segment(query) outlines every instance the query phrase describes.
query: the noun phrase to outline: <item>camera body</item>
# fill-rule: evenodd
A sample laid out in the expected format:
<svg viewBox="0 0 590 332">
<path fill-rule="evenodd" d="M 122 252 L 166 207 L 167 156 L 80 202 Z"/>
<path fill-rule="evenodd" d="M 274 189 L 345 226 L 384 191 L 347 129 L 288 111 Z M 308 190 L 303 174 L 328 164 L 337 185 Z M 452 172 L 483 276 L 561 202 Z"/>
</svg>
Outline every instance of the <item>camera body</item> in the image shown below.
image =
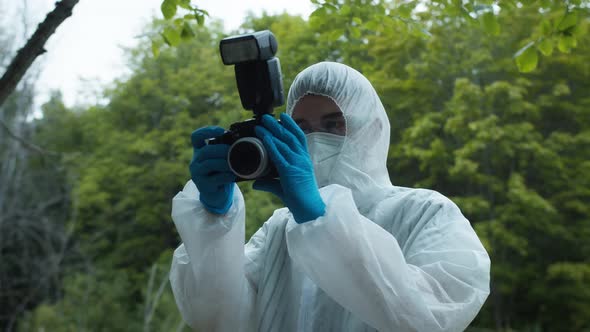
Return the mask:
<svg viewBox="0 0 590 332">
<path fill-rule="evenodd" d="M 263 114 L 273 114 L 273 108 L 283 105 L 284 101 L 282 78 L 279 59 L 275 56 L 278 46 L 275 36 L 268 30 L 234 36 L 223 39 L 220 43 L 220 52 L 224 65 L 234 65 L 237 84 L 243 109 L 254 111 L 254 118 L 232 124 L 227 132 L 218 137 L 208 140 L 206 144 L 228 144 L 230 147 L 227 158 L 230 168 L 237 176 L 237 182 L 265 178 L 277 178 L 278 174 L 261 140 L 256 135 L 254 128 L 261 123 Z"/>
<path fill-rule="evenodd" d="M 209 141 L 209 144 L 228 144 L 230 147 L 227 158 L 230 168 L 237 176 L 237 181 L 253 180 L 263 178 L 277 178 L 278 174 L 268 155 L 268 153 L 260 139 L 256 135 L 254 127 L 260 123 L 257 119 L 250 119 L 245 121 L 232 124 L 227 132 L 221 136 L 214 139 L 214 142 Z"/>
</svg>

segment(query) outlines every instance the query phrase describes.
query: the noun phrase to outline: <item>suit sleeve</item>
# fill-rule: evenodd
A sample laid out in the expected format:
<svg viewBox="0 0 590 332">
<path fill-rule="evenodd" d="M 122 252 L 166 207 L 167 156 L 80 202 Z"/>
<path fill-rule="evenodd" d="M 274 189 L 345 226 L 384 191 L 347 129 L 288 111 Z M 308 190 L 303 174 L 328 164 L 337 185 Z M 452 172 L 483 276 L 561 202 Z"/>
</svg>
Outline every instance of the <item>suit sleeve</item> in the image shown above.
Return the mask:
<svg viewBox="0 0 590 332">
<path fill-rule="evenodd" d="M 199 191 L 190 180 L 183 190 L 174 197 L 172 207 L 172 218 L 183 242 L 174 252 L 170 275 L 170 280 L 175 300 L 185 322 L 193 328 L 203 331 L 252 331 L 252 320 L 257 286 L 258 262 L 264 249 L 265 231 L 262 227 L 244 247 L 245 227 L 245 209 L 243 197 L 239 189 L 235 187 L 232 208 L 224 215 L 216 215 L 208 212 L 199 201 Z"/>
<path fill-rule="evenodd" d="M 490 261 L 487 253 L 470 225 L 455 204 L 440 194 L 425 194 L 406 203 L 394 202 L 378 209 L 381 218 L 389 218 L 386 214 L 400 208 L 408 211 L 403 220 L 395 221 L 410 223 L 416 226 L 412 232 L 404 235 L 405 251 L 401 248 L 397 238 L 376 223 L 366 218 L 357 211 L 350 189 L 335 185 L 331 185 L 320 190 L 327 207 L 325 215 L 313 221 L 301 224 L 290 221 L 287 226 L 287 243 L 290 256 L 320 288 L 345 308 L 373 327 L 381 331 L 463 331 L 475 317 L 489 294 L 489 277 Z"/>
</svg>

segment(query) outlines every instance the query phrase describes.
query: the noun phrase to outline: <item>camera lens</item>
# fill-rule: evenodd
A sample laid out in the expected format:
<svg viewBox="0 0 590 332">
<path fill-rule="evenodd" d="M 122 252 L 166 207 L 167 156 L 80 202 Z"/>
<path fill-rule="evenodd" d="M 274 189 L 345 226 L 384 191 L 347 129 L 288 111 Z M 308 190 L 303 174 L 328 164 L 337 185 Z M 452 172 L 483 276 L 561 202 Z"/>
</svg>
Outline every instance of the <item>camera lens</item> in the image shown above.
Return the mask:
<svg viewBox="0 0 590 332">
<path fill-rule="evenodd" d="M 245 137 L 238 140 L 230 147 L 228 155 L 228 162 L 231 170 L 237 175 L 246 179 L 254 179 L 264 175 L 268 172 L 268 156 L 263 144 L 259 139 L 252 137 Z"/>
</svg>

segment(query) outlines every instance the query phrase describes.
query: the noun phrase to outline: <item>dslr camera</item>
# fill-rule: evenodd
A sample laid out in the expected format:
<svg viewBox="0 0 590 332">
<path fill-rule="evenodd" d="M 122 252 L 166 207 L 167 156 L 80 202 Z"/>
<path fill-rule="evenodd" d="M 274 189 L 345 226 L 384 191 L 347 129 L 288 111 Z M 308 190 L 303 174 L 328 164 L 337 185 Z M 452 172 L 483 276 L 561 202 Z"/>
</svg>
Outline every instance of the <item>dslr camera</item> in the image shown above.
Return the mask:
<svg viewBox="0 0 590 332">
<path fill-rule="evenodd" d="M 273 113 L 273 108 L 284 104 L 284 98 L 281 69 L 279 59 L 275 56 L 278 46 L 277 40 L 270 30 L 265 30 L 252 33 L 227 37 L 220 41 L 220 51 L 222 60 L 225 65 L 234 65 L 236 81 L 242 105 L 244 109 L 253 111 L 253 118 L 241 122 L 233 123 L 225 133 L 218 137 L 208 140 L 206 144 L 228 144 L 230 147 L 227 158 L 230 168 L 237 177 L 237 181 L 244 181 L 265 178 L 277 178 L 278 174 L 262 142 L 255 134 L 255 126 L 261 124 L 262 116 Z"/>
</svg>

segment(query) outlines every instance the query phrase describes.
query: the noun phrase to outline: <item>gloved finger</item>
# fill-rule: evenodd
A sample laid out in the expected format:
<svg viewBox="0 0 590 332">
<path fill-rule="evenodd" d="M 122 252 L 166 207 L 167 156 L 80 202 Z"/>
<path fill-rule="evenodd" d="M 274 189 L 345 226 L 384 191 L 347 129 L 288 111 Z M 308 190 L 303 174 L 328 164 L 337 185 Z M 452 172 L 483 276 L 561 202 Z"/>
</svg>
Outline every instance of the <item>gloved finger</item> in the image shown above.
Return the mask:
<svg viewBox="0 0 590 332">
<path fill-rule="evenodd" d="M 201 162 L 197 162 L 191 163 L 190 168 L 191 174 L 196 175 L 209 175 L 214 172 L 230 172 L 229 164 L 226 159 L 215 158 L 217 159 L 208 159 Z"/>
<path fill-rule="evenodd" d="M 206 145 L 205 143 L 205 139 L 217 137 L 223 134 L 226 131 L 222 128 L 217 126 L 210 126 L 206 127 L 202 127 L 192 132 L 191 137 L 191 142 L 194 148 L 200 148 Z"/>
<path fill-rule="evenodd" d="M 223 186 L 226 184 L 219 184 L 213 183 L 203 182 L 203 179 L 200 179 L 199 182 L 195 182 L 193 179 L 193 183 L 194 181 L 200 193 L 202 198 L 204 197 L 205 199 L 210 200 L 215 199 L 215 197 L 220 197 L 216 195 L 219 195 L 223 190 Z"/>
<path fill-rule="evenodd" d="M 282 142 L 263 126 L 256 126 L 255 131 L 258 137 L 264 141 L 264 139 L 268 139 L 275 144 L 280 141 L 286 149 L 279 150 L 281 155 L 286 162 L 292 163 L 294 162 L 290 156 L 296 154 L 296 151 L 302 151 L 298 148 L 292 149 Z"/>
<path fill-rule="evenodd" d="M 265 127 L 258 125 L 255 128 L 255 132 L 259 139 L 263 140 L 265 136 L 271 136 L 272 138 L 272 135 Z"/>
<path fill-rule="evenodd" d="M 199 175 L 196 177 L 199 181 L 199 182 L 207 187 L 215 187 L 235 182 L 237 176 L 232 172 L 216 172 L 218 173 L 207 175 Z"/>
<path fill-rule="evenodd" d="M 273 141 L 273 137 L 269 134 L 265 134 L 262 140 L 265 147 L 269 154 L 271 160 L 275 165 L 280 175 L 282 170 L 288 167 L 288 163 L 282 155 L 278 150 Z M 260 128 L 263 130 L 265 128 Z"/>
<path fill-rule="evenodd" d="M 265 137 L 267 137 L 272 138 L 273 136 L 271 132 L 269 131 L 264 127 L 260 125 L 257 125 L 255 128 L 255 132 L 258 138 L 264 142 Z"/>
<path fill-rule="evenodd" d="M 283 192 L 282 187 L 279 180 L 273 179 L 261 179 L 254 181 L 254 182 L 252 186 L 253 189 L 272 193 L 282 199 L 283 197 Z"/>
<path fill-rule="evenodd" d="M 297 161 L 293 159 L 301 158 L 301 156 L 293 151 L 289 146 L 275 137 L 271 137 L 272 140 L 278 151 L 289 164 L 293 164 Z"/>
<path fill-rule="evenodd" d="M 304 150 L 305 151 L 307 151 L 307 145 L 306 141 L 305 134 L 292 118 L 292 117 L 285 113 L 281 113 L 280 116 L 281 121 L 282 125 L 292 134 L 293 134 L 301 146 Z"/>
<path fill-rule="evenodd" d="M 269 141 L 275 149 L 276 153 L 283 160 L 279 160 L 278 163 L 282 163 L 287 164 L 293 161 L 289 157 L 295 153 L 288 148 L 284 149 L 286 145 L 277 138 L 272 135 L 268 130 L 261 126 L 256 126 L 255 131 L 258 137 L 262 139 L 266 148 L 266 144 L 265 140 Z M 267 148 L 273 162 L 277 163 L 273 157 L 273 151 L 269 148 Z M 279 150 L 276 145 L 280 141 L 283 145 L 281 149 Z"/>
<path fill-rule="evenodd" d="M 299 145 L 298 141 L 295 136 L 288 131 L 271 116 L 267 114 L 262 117 L 262 123 L 266 129 L 272 133 L 276 137 L 280 140 L 287 144 L 293 151 L 299 151 Z"/>
<path fill-rule="evenodd" d="M 211 145 L 206 145 L 199 149 L 195 149 L 196 161 L 200 162 L 209 159 L 222 158 L 226 158 L 228 154 L 230 146 L 226 144 L 215 144 Z"/>
</svg>

